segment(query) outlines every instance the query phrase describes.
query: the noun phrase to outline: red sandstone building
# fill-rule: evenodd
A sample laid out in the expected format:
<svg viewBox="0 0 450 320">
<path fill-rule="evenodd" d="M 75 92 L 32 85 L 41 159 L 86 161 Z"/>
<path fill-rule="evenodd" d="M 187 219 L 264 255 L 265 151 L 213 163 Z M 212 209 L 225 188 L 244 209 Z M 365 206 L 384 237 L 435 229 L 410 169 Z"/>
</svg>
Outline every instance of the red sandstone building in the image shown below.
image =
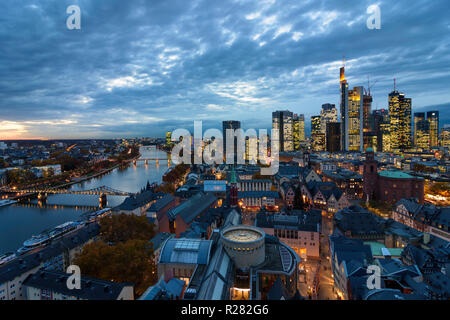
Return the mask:
<svg viewBox="0 0 450 320">
<path fill-rule="evenodd" d="M 403 198 L 416 198 L 420 204 L 424 204 L 424 179 L 419 177 L 414 177 L 404 172 L 398 171 L 382 171 L 378 172 L 378 163 L 374 158 L 374 153 L 372 148 L 368 148 L 366 152 L 366 160 L 364 161 L 363 182 L 364 200 L 375 200 L 390 203 L 395 203 Z"/>
</svg>

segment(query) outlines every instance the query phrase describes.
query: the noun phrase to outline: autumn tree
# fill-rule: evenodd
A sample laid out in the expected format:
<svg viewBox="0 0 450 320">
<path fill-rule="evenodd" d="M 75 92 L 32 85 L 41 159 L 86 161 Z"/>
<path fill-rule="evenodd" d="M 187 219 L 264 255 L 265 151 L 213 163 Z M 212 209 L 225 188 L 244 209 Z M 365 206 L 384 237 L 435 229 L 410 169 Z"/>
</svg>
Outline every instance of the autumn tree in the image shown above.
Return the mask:
<svg viewBox="0 0 450 320">
<path fill-rule="evenodd" d="M 129 240 L 141 240 L 148 241 L 153 238 L 155 234 L 154 225 L 149 222 L 145 216 L 128 215 L 123 213 L 116 215 L 111 215 L 104 218 L 100 221 L 101 228 L 100 231 L 101 239 L 108 243 L 116 243 L 125 242 Z"/>
<path fill-rule="evenodd" d="M 142 295 L 148 287 L 156 283 L 157 279 L 157 275 L 152 245 L 149 241 L 141 240 L 129 240 L 112 246 L 102 241 L 93 242 L 85 245 L 82 252 L 75 257 L 74 264 L 79 266 L 83 275 L 94 278 L 117 282 L 129 282 L 135 285 L 134 291 L 136 296 Z"/>
</svg>

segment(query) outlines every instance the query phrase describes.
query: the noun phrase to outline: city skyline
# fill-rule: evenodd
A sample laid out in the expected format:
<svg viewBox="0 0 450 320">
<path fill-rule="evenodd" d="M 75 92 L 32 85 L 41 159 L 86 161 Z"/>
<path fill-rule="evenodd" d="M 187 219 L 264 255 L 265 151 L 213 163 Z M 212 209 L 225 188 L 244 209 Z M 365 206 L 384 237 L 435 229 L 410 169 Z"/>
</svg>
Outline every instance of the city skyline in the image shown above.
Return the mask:
<svg viewBox="0 0 450 320">
<path fill-rule="evenodd" d="M 61 1 L 43 4 L 20 1 L 1 4 L 3 26 L 0 30 L 0 40 L 6 49 L 0 56 L 1 67 L 0 88 L 0 134 L 3 140 L 41 138 L 53 139 L 134 137 L 139 136 L 164 136 L 166 131 L 193 127 L 193 120 L 203 120 L 204 128 L 220 127 L 223 120 L 238 119 L 244 128 L 271 128 L 271 112 L 287 109 L 297 114 L 304 114 L 308 133 L 311 116 L 319 114 L 322 104 L 329 103 L 339 106 L 339 80 L 337 75 L 345 54 L 346 77 L 352 88 L 376 82 L 371 91 L 373 98 L 372 109 L 388 109 L 388 94 L 393 90 L 393 78 L 397 78 L 397 89 L 413 99 L 412 112 L 440 111 L 440 127 L 449 122 L 450 115 L 446 109 L 450 104 L 450 97 L 445 87 L 450 75 L 442 66 L 448 65 L 449 51 L 446 38 L 440 35 L 448 33 L 449 25 L 446 21 L 447 3 L 417 2 L 413 5 L 402 1 L 393 5 L 380 1 L 382 20 L 381 30 L 369 30 L 366 25 L 368 1 L 351 1 L 344 4 L 329 1 L 296 3 L 272 1 L 215 3 L 202 1 L 194 3 L 167 3 L 141 5 L 111 1 L 107 7 L 93 1 L 75 1 L 81 10 L 81 30 L 66 30 L 66 9 L 73 1 Z"/>
</svg>

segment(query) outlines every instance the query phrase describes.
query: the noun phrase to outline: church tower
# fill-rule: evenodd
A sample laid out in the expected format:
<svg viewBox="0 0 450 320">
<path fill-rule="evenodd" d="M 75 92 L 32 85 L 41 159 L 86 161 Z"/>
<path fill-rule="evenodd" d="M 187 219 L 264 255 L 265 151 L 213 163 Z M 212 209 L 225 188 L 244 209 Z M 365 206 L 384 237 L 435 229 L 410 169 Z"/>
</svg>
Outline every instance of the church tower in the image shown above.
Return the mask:
<svg viewBox="0 0 450 320">
<path fill-rule="evenodd" d="M 374 152 L 372 148 L 367 148 L 366 153 L 366 159 L 363 164 L 363 190 L 364 194 L 363 199 L 365 201 L 376 200 L 376 193 L 378 182 L 378 163 L 375 159 Z"/>
<path fill-rule="evenodd" d="M 233 165 L 232 170 L 230 182 L 230 202 L 229 202 L 231 207 L 237 207 L 238 205 L 238 191 L 236 175 L 235 170 Z"/>
</svg>

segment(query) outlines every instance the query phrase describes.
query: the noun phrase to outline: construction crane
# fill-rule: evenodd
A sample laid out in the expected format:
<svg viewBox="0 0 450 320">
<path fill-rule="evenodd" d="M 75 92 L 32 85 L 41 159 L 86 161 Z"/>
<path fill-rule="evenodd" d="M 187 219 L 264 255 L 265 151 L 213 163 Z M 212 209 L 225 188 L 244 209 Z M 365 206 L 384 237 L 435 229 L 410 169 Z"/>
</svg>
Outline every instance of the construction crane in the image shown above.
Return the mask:
<svg viewBox="0 0 450 320">
<path fill-rule="evenodd" d="M 371 96 L 371 88 L 373 88 L 377 82 L 379 80 L 377 80 L 370 85 L 370 78 L 368 75 L 368 87 L 367 91 L 364 87 L 364 91 L 366 95 Z"/>
</svg>

